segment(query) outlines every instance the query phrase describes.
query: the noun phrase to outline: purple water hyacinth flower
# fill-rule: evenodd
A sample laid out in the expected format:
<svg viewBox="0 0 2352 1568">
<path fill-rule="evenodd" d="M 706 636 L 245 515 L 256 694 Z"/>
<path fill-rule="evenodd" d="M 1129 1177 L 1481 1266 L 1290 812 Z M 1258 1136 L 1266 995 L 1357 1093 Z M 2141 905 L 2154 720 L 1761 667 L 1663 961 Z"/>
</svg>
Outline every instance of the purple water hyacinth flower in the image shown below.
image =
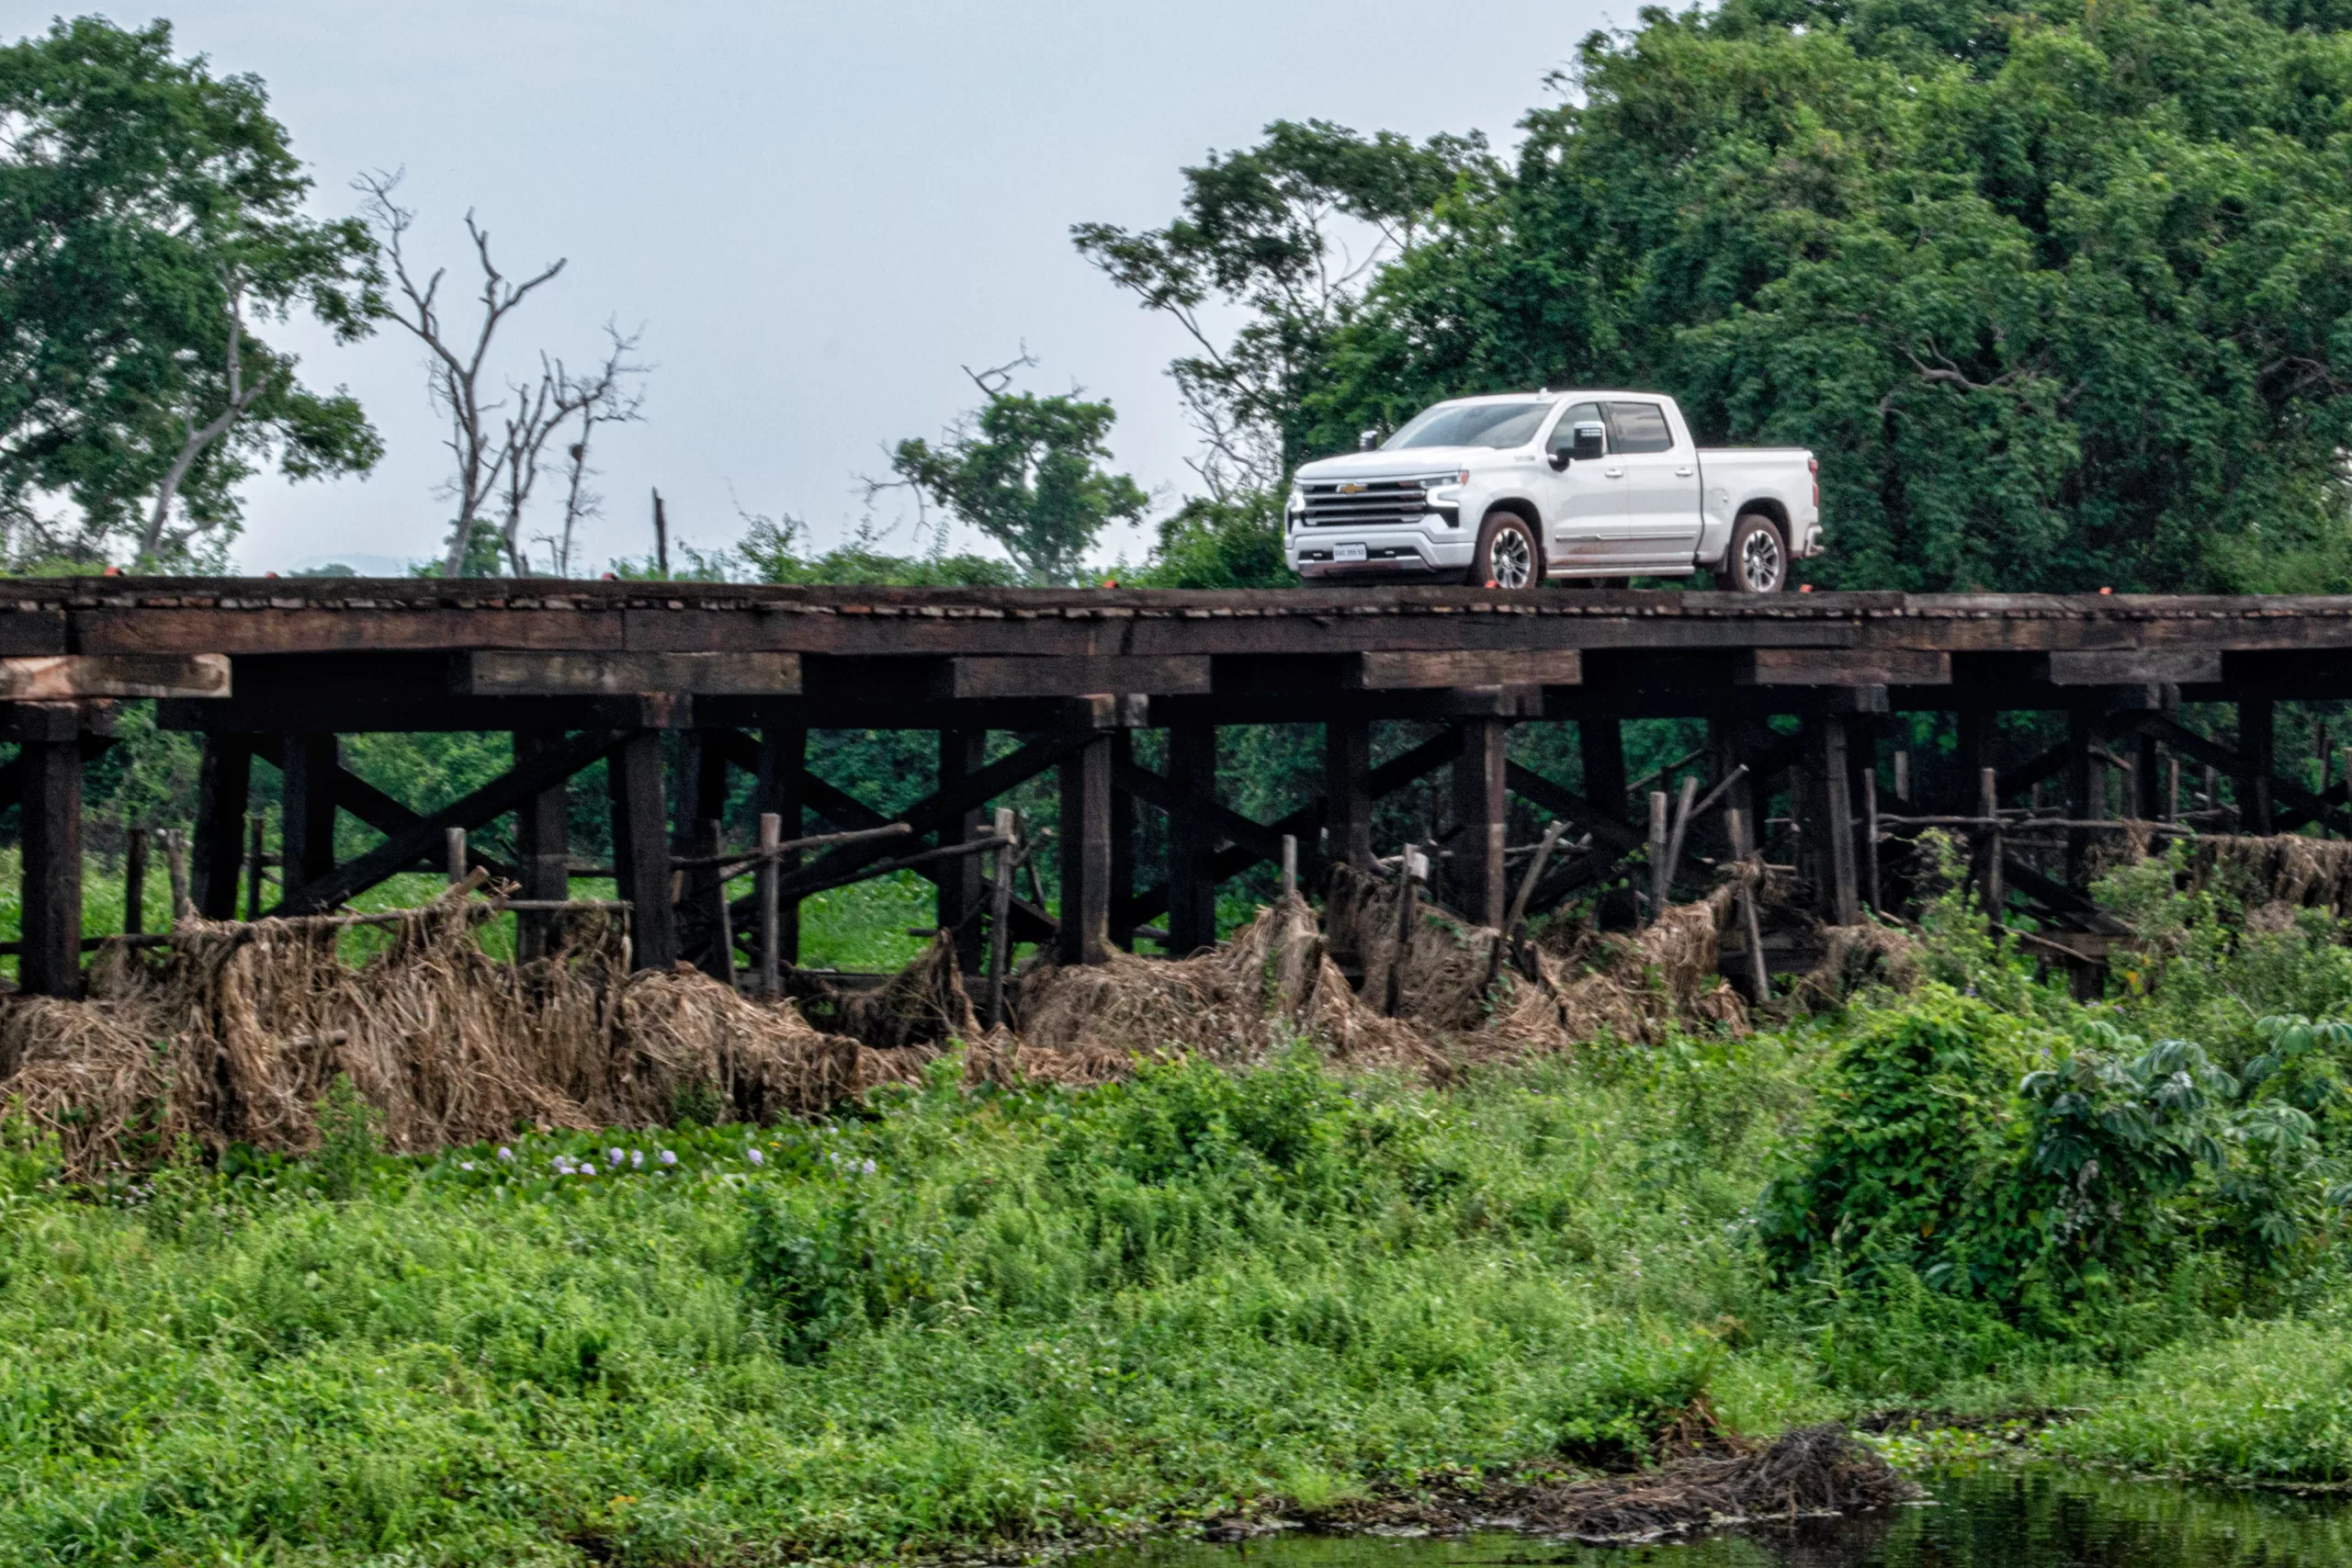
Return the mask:
<svg viewBox="0 0 2352 1568">
<path fill-rule="evenodd" d="M 673 1150 L 664 1149 L 660 1152 L 660 1161 L 665 1167 L 675 1166 L 677 1157 Z"/>
<path fill-rule="evenodd" d="M 501 1161 L 511 1162 L 514 1157 L 511 1148 L 501 1145 L 497 1151 L 497 1156 Z"/>
<path fill-rule="evenodd" d="M 630 1164 L 632 1169 L 643 1168 L 645 1161 L 644 1151 L 639 1149 L 631 1152 Z"/>
<path fill-rule="evenodd" d="M 864 1175 L 870 1176 L 876 1174 L 877 1168 L 876 1163 L 873 1158 L 869 1157 L 863 1161 L 862 1169 Z"/>
<path fill-rule="evenodd" d="M 617 1147 L 608 1148 L 606 1152 L 609 1163 L 616 1168 L 624 1161 L 624 1151 Z"/>
<path fill-rule="evenodd" d="M 764 1157 L 762 1152 L 756 1148 L 747 1149 L 747 1157 L 753 1166 L 762 1166 L 764 1162 Z"/>
</svg>

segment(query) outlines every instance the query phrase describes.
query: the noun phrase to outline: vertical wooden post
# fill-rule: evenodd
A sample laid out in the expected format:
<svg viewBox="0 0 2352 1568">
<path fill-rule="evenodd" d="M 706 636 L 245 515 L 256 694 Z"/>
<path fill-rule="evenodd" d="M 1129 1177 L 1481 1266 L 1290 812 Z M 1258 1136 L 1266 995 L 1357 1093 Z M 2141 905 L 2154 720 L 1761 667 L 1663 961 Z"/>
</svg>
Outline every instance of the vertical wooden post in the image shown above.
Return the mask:
<svg viewBox="0 0 2352 1568">
<path fill-rule="evenodd" d="M 199 768 L 197 834 L 193 861 L 191 896 L 197 912 L 209 919 L 232 919 L 237 912 L 235 901 L 243 849 L 241 839 L 249 792 L 252 740 L 244 735 L 208 732 Z"/>
<path fill-rule="evenodd" d="M 807 728 L 799 727 L 770 726 L 762 728 L 757 790 L 757 810 L 778 817 L 782 842 L 797 839 L 805 833 Z M 800 952 L 799 900 L 791 898 L 780 906 L 775 929 L 781 962 L 797 964 Z M 779 864 L 786 873 L 799 867 L 798 852 L 792 852 Z"/>
<path fill-rule="evenodd" d="M 2177 822 L 2180 817 L 2181 765 L 2178 757 L 2167 757 L 2165 761 L 2164 802 L 2161 819 L 2168 823 Z"/>
<path fill-rule="evenodd" d="M 1589 717 L 1577 720 L 1583 792 L 1593 816 L 1630 829 L 1626 800 L 1628 783 L 1621 723 L 1615 717 Z M 1600 894 L 1595 910 L 1601 926 L 1621 929 L 1633 923 L 1634 915 L 1632 889 L 1613 886 Z"/>
<path fill-rule="evenodd" d="M 1759 919 L 1754 889 L 1744 880 L 1739 886 L 1737 897 L 1740 908 L 1749 975 L 1751 1001 L 1761 1003 L 1770 998 L 1770 972 L 1762 949 Z M 1727 807 L 1724 820 L 1734 859 L 1744 861 L 1750 854 L 1752 841 L 1747 835 L 1747 816 L 1739 807 Z"/>
<path fill-rule="evenodd" d="M 1907 749 L 1896 749 L 1892 755 L 1894 796 L 1898 804 L 1907 811 L 1912 803 L 1911 754 Z"/>
<path fill-rule="evenodd" d="M 125 935 L 144 935 L 144 903 L 150 830 L 142 827 L 131 827 L 127 833 L 125 869 Z"/>
<path fill-rule="evenodd" d="M 2238 705 L 2238 750 L 2242 771 L 2236 784 L 2242 832 L 2265 836 L 2273 832 L 2269 780 L 2275 766 L 2275 705 L 2268 699 L 2243 698 Z"/>
<path fill-rule="evenodd" d="M 1479 925 L 1500 929 L 1506 912 L 1508 890 L 1505 859 L 1507 824 L 1506 755 L 1510 726 L 1503 719 L 1476 718 L 1461 723 L 1462 750 L 1453 767 L 1453 812 L 1459 827 L 1453 842 L 1453 861 L 1448 882 L 1456 888 L 1460 912 Z"/>
<path fill-rule="evenodd" d="M 196 908 L 191 890 L 189 845 L 187 833 L 177 829 L 168 829 L 163 834 L 172 905 L 172 923 L 175 928 L 196 912 Z"/>
<path fill-rule="evenodd" d="M 1996 769 L 1985 767 L 1979 770 L 1979 786 L 1976 814 L 1985 825 L 1982 830 L 1984 863 L 1982 898 L 1987 920 L 1996 929 L 2002 924 L 2006 895 L 2003 881 L 2005 847 L 1999 823 L 1999 797 Z"/>
<path fill-rule="evenodd" d="M 1114 946 L 1133 952 L 1136 924 L 1132 912 L 1136 878 L 1136 818 L 1134 800 L 1129 791 L 1118 782 L 1118 766 L 1133 764 L 1132 733 L 1125 728 L 1114 731 L 1110 739 L 1113 766 L 1108 802 L 1109 862 L 1108 941 Z"/>
<path fill-rule="evenodd" d="M 1212 868 L 1216 841 L 1214 832 L 1190 813 L 1170 813 L 1168 822 L 1169 956 L 1182 957 L 1214 944 L 1216 939 L 1216 890 Z M 1177 787 L 1204 799 L 1216 800 L 1217 729 L 1210 724 L 1188 723 L 1172 726 L 1168 732 L 1170 778 Z"/>
<path fill-rule="evenodd" d="M 715 731 L 680 735 L 680 792 L 676 798 L 678 822 L 673 841 L 680 845 L 681 858 L 715 859 L 723 844 L 723 823 L 730 795 L 728 757 L 722 737 Z M 725 880 L 716 865 L 688 868 L 680 878 L 679 941 L 682 955 L 692 957 L 705 973 L 730 984 L 735 966 L 729 934 Z"/>
<path fill-rule="evenodd" d="M 570 897 L 569 846 L 570 787 L 567 781 L 532 796 L 515 812 L 515 845 L 523 899 L 555 902 Z M 519 961 L 530 962 L 546 956 L 559 939 L 558 917 L 550 911 L 526 910 L 516 914 L 516 953 Z M 561 731 L 516 730 L 512 737 L 514 761 L 519 766 L 560 745 L 566 737 Z"/>
<path fill-rule="evenodd" d="M 1298 894 L 1298 844 L 1295 835 L 1286 834 L 1282 836 L 1281 883 L 1281 897 L 1286 900 L 1296 897 Z"/>
<path fill-rule="evenodd" d="M 2079 820 L 2103 819 L 2105 798 L 2104 781 L 2092 750 L 2096 739 L 2096 714 L 2080 707 L 2069 710 L 2064 779 L 2067 817 Z M 2066 837 L 2066 875 L 2069 886 L 2079 888 L 2086 885 L 2091 838 L 2088 829 L 2070 829 Z"/>
<path fill-rule="evenodd" d="M 1418 844 L 1406 844 L 1399 858 L 1399 886 L 1396 908 L 1396 951 L 1387 973 L 1384 1010 L 1385 1017 L 1400 1017 L 1404 997 L 1403 976 L 1409 962 L 1417 923 L 1417 892 L 1427 863 Z"/>
<path fill-rule="evenodd" d="M 1864 891 L 1869 908 L 1875 913 L 1883 913 L 1881 860 L 1881 834 L 1876 773 L 1874 767 L 1860 769 L 1858 775 L 1862 795 Z"/>
<path fill-rule="evenodd" d="M 82 808 L 83 766 L 79 742 L 68 717 L 63 739 L 28 740 L 20 748 L 22 861 L 19 985 L 26 994 L 71 998 L 81 994 L 80 942 L 82 920 Z"/>
<path fill-rule="evenodd" d="M 1369 721 L 1358 718 L 1334 718 L 1325 724 L 1326 762 L 1325 807 L 1326 858 L 1329 864 L 1346 863 L 1366 873 L 1372 866 Z"/>
<path fill-rule="evenodd" d="M 1823 918 L 1837 926 L 1858 924 L 1860 918 L 1859 883 L 1851 794 L 1853 779 L 1849 726 L 1842 716 L 1808 716 L 1803 721 L 1808 787 L 1803 792 L 1811 818 L 1801 825 L 1811 874 L 1815 878 Z"/>
<path fill-rule="evenodd" d="M 633 966 L 643 969 L 669 969 L 677 960 L 679 952 L 672 897 L 661 732 L 639 729 L 608 754 L 608 789 L 617 893 L 630 907 Z"/>
<path fill-rule="evenodd" d="M 1984 768 L 1995 765 L 1992 742 L 1997 715 L 1991 709 L 1980 706 L 1962 707 L 1957 716 L 1956 756 L 1961 800 L 1955 804 L 1964 808 L 1969 807 L 1976 778 Z"/>
<path fill-rule="evenodd" d="M 1107 960 L 1112 881 L 1111 808 L 1112 737 L 1102 733 L 1064 760 L 1059 767 L 1060 902 L 1057 956 L 1063 964 L 1093 964 Z"/>
<path fill-rule="evenodd" d="M 330 874 L 334 867 L 334 777 L 339 765 L 339 738 L 334 735 L 288 734 L 282 739 L 278 757 L 282 781 L 280 903 L 294 895 L 303 885 Z"/>
<path fill-rule="evenodd" d="M 980 922 L 984 897 L 984 856 L 969 854 L 940 862 L 936 884 L 935 924 L 951 935 L 963 973 L 978 975 L 981 965 L 984 935 Z M 949 789 L 986 765 L 986 732 L 975 728 L 939 731 L 936 780 L 939 790 Z M 937 840 L 942 848 L 971 842 L 984 833 L 984 809 L 977 806 L 940 826 Z"/>
<path fill-rule="evenodd" d="M 781 817 L 771 812 L 760 815 L 758 842 L 761 856 L 756 875 L 758 915 L 758 948 L 757 989 L 763 997 L 774 996 L 779 990 L 783 940 L 783 915 L 779 901 L 780 882 L 785 872 L 777 847 L 784 841 Z"/>
<path fill-rule="evenodd" d="M 454 886 L 464 882 L 468 874 L 468 843 L 466 829 L 458 827 L 445 829 L 445 870 L 447 882 Z"/>
<path fill-rule="evenodd" d="M 994 1029 L 1004 1021 L 1004 992 L 1011 951 L 1011 906 L 1014 868 L 1020 852 L 1018 817 L 1012 807 L 997 807 L 994 813 L 993 832 L 1000 841 L 994 852 L 994 877 L 989 891 L 988 978 L 985 1027 Z"/>
<path fill-rule="evenodd" d="M 2130 816 L 2143 821 L 2156 820 L 2160 816 L 2163 764 L 2157 737 L 2144 732 L 2136 737 L 2133 774 L 2134 796 L 2130 806 Z"/>
<path fill-rule="evenodd" d="M 710 962 L 706 965 L 707 971 L 731 989 L 737 986 L 738 976 L 731 914 L 726 893 L 726 882 L 715 865 L 709 874 Z M 705 855 L 715 858 L 722 852 L 724 840 L 724 821 L 714 817 L 704 823 Z"/>
<path fill-rule="evenodd" d="M 1667 907 L 1668 890 L 1668 799 L 1665 792 L 1653 790 L 1648 795 L 1647 859 L 1650 886 L 1648 902 L 1643 924 L 1655 924 L 1662 916 Z"/>
<path fill-rule="evenodd" d="M 248 922 L 260 919 L 265 894 L 264 879 L 266 837 L 266 819 L 265 814 L 254 811 L 248 816 L 247 849 L 244 863 L 245 918 Z"/>
</svg>

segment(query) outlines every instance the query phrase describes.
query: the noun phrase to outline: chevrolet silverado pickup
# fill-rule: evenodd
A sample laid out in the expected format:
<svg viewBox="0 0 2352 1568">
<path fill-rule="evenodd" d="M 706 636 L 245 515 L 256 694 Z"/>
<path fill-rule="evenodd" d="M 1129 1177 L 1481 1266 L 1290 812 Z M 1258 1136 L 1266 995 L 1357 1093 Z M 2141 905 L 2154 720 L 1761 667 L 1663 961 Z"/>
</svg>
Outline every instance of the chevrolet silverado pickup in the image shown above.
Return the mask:
<svg viewBox="0 0 2352 1568">
<path fill-rule="evenodd" d="M 1548 580 L 1618 581 L 1712 570 L 1722 585 L 1743 592 L 1775 592 L 1788 584 L 1792 562 L 1822 552 L 1816 459 L 1804 448 L 1698 448 L 1673 398 L 1642 391 L 1544 391 L 1451 400 L 1429 408 L 1377 446 L 1301 466 L 1285 505 L 1285 547 L 1292 567 L 1305 578 L 1402 577 L 1521 590 Z"/>
</svg>

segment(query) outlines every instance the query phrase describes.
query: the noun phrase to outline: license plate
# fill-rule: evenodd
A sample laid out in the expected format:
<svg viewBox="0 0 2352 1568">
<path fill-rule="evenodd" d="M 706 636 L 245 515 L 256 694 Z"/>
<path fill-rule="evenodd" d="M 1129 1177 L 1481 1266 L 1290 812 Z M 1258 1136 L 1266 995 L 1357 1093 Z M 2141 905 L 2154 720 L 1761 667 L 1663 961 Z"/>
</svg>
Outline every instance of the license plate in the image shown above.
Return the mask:
<svg viewBox="0 0 2352 1568">
<path fill-rule="evenodd" d="M 1362 544 L 1339 544 L 1334 547 L 1334 563 L 1364 562 L 1367 558 L 1367 547 Z"/>
</svg>

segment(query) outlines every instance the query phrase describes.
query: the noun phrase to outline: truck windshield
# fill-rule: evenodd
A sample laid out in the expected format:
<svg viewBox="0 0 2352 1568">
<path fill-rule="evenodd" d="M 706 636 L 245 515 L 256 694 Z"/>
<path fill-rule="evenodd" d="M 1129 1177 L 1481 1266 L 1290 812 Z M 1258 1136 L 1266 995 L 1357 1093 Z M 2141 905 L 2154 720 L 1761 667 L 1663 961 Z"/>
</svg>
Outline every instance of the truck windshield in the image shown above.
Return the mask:
<svg viewBox="0 0 2352 1568">
<path fill-rule="evenodd" d="M 1506 450 L 1530 442 L 1553 404 L 1548 400 L 1522 402 L 1438 404 L 1415 418 L 1384 444 L 1384 451 L 1424 447 L 1475 446 Z"/>
</svg>

